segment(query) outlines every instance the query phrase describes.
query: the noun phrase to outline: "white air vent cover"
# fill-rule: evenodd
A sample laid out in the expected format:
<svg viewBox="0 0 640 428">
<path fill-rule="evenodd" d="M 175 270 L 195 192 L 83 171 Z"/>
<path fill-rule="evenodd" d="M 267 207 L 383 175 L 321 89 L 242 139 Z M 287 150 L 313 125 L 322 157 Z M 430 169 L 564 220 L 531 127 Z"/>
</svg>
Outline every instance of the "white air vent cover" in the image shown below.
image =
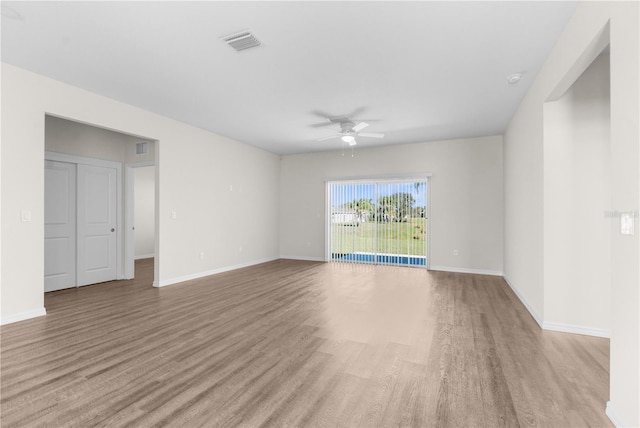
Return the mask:
<svg viewBox="0 0 640 428">
<path fill-rule="evenodd" d="M 224 42 L 226 43 L 237 51 L 240 51 L 259 46 L 261 45 L 260 41 L 255 38 L 249 31 L 243 31 L 245 32 L 235 33 L 235 34 L 223 37 Z"/>
<path fill-rule="evenodd" d="M 136 155 L 148 154 L 147 142 L 138 142 L 140 143 L 136 143 Z"/>
</svg>

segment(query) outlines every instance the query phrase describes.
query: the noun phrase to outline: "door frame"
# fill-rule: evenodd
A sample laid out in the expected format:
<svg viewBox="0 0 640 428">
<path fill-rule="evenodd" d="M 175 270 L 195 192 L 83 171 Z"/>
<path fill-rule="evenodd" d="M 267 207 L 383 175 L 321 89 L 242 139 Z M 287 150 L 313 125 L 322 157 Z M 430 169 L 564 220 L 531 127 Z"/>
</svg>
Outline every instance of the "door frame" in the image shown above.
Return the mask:
<svg viewBox="0 0 640 428">
<path fill-rule="evenodd" d="M 125 201 L 124 207 L 125 215 L 125 227 L 124 238 L 125 242 L 124 257 L 124 279 L 133 279 L 135 275 L 135 233 L 134 229 L 135 225 L 135 168 L 154 166 L 156 165 L 155 161 L 143 161 L 125 164 L 125 187 L 124 185 Z"/>
<path fill-rule="evenodd" d="M 118 232 L 116 235 L 116 279 L 123 279 L 123 260 L 122 205 L 123 190 L 122 189 L 122 164 L 118 162 L 98 159 L 55 152 L 45 151 L 45 160 L 64 162 L 75 164 L 79 164 L 116 169 L 116 229 Z M 76 251 L 76 258 L 80 256 Z M 76 280 L 76 288 L 77 286 L 77 278 Z"/>
<path fill-rule="evenodd" d="M 325 185 L 325 262 L 331 262 L 331 245 L 330 241 L 331 229 L 331 194 L 330 189 L 332 184 L 339 183 L 350 183 L 354 182 L 365 183 L 396 182 L 401 182 L 422 181 L 426 182 L 426 193 L 427 197 L 426 206 L 427 224 L 426 255 L 426 263 L 424 268 L 430 270 L 431 254 L 431 244 L 432 224 L 431 207 L 433 203 L 432 199 L 431 184 L 432 173 L 427 172 L 425 173 L 420 173 L 404 175 L 388 175 L 357 177 L 335 178 L 325 178 Z"/>
</svg>

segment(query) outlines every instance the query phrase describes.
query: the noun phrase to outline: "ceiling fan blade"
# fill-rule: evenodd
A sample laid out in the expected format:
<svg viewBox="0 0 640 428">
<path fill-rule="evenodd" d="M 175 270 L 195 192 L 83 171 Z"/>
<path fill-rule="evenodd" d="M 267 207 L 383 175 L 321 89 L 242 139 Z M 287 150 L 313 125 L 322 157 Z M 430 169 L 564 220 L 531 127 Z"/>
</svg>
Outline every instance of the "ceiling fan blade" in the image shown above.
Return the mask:
<svg viewBox="0 0 640 428">
<path fill-rule="evenodd" d="M 359 115 L 366 111 L 366 108 L 363 106 L 355 109 L 349 114 L 346 116 L 350 117 L 354 117 Z"/>
<path fill-rule="evenodd" d="M 317 140 L 318 141 L 322 141 L 334 138 L 340 137 L 340 135 L 334 135 L 332 136 L 324 137 Z"/>
<path fill-rule="evenodd" d="M 364 122 L 361 122 L 359 123 L 353 127 L 353 131 L 358 132 L 368 126 L 368 124 Z"/>
<path fill-rule="evenodd" d="M 379 138 L 383 138 L 385 134 L 381 133 L 358 133 L 358 136 L 365 137 Z"/>
<path fill-rule="evenodd" d="M 326 126 L 334 125 L 334 123 L 328 120 L 326 122 L 318 123 L 310 125 L 309 126 L 313 128 L 325 127 Z"/>
<path fill-rule="evenodd" d="M 334 116 L 323 111 L 318 110 L 314 110 L 310 112 L 312 114 L 319 117 L 326 119 L 327 119 Z"/>
</svg>

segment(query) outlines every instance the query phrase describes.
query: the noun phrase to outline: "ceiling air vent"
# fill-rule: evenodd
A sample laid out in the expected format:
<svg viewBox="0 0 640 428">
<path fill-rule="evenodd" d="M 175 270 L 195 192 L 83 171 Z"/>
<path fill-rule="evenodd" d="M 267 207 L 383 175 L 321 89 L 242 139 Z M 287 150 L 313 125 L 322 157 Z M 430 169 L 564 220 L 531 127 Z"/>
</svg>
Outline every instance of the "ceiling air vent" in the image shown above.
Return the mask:
<svg viewBox="0 0 640 428">
<path fill-rule="evenodd" d="M 249 32 L 244 30 L 244 32 L 236 33 L 222 38 L 225 43 L 226 43 L 237 51 L 240 51 L 259 46 L 262 44 Z"/>
<path fill-rule="evenodd" d="M 148 152 L 147 142 L 138 142 L 140 143 L 136 143 L 136 155 L 140 155 L 147 154 Z"/>
</svg>

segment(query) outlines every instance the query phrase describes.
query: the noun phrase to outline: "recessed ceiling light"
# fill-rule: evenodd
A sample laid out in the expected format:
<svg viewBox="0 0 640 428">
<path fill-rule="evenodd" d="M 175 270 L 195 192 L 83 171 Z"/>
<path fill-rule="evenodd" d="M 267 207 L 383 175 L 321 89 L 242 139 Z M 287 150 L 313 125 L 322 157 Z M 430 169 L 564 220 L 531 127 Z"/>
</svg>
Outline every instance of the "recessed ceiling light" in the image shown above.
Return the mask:
<svg viewBox="0 0 640 428">
<path fill-rule="evenodd" d="M 510 84 L 514 84 L 520 81 L 522 77 L 522 74 L 520 73 L 516 73 L 509 75 L 507 78 L 507 82 Z"/>
</svg>

